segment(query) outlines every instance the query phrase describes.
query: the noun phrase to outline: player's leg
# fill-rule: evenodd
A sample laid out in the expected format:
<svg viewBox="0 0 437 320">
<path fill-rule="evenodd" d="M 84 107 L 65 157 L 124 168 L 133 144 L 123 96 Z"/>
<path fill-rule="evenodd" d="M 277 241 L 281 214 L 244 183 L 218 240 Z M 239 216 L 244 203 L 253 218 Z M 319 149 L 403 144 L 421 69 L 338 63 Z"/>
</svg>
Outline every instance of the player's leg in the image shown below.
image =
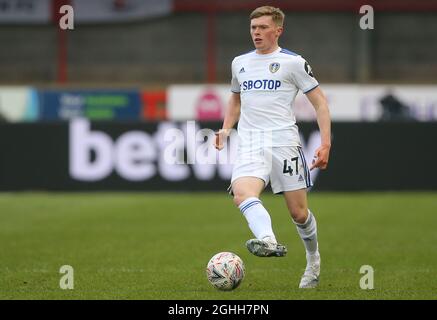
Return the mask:
<svg viewBox="0 0 437 320">
<path fill-rule="evenodd" d="M 297 228 L 298 233 L 302 240 L 306 250 L 307 264 L 307 268 L 301 282 L 300 287 L 313 287 L 317 285 L 320 271 L 320 256 L 318 252 L 317 231 L 317 225 L 314 215 L 308 210 L 307 197 L 307 188 L 312 185 L 308 168 L 302 151 L 300 147 L 293 147 L 282 147 L 274 148 L 273 153 L 273 167 L 271 179 L 272 189 L 274 193 L 283 193 L 291 216 Z"/>
<path fill-rule="evenodd" d="M 317 229 L 317 225 L 316 220 L 312 212 L 308 209 L 307 200 L 307 194 L 306 189 L 302 189 L 298 190 L 284 192 L 285 200 L 290 213 L 299 235 L 302 240 L 306 250 L 307 265 L 299 286 L 301 288 L 313 288 L 317 286 L 319 280 L 320 270 L 320 256 L 318 248 Z"/>
<path fill-rule="evenodd" d="M 306 189 L 299 189 L 301 190 L 290 191 L 284 192 L 284 196 L 288 209 L 293 220 L 297 228 L 298 232 L 302 239 L 305 246 L 306 252 L 309 254 L 313 254 L 318 251 L 317 232 L 317 227 L 316 220 L 312 212 L 308 209 L 307 200 L 307 194 Z"/>
<path fill-rule="evenodd" d="M 240 210 L 245 217 L 248 223 L 250 229 L 256 238 L 248 240 L 246 244 L 247 247 L 250 252 L 258 256 L 264 257 L 269 256 L 284 256 L 286 253 L 286 249 L 283 245 L 278 245 L 272 227 L 271 217 L 268 212 L 264 207 L 259 197 L 262 191 L 265 187 L 266 181 L 260 178 L 248 176 L 236 178 L 232 184 L 232 192 L 234 196 L 234 203 Z"/>
</svg>

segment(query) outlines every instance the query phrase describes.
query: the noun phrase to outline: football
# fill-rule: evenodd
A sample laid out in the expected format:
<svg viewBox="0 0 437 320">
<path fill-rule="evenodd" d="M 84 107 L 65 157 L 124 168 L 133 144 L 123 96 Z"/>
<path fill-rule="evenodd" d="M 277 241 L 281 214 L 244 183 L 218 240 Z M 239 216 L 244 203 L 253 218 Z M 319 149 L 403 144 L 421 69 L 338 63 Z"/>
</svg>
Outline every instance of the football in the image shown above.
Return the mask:
<svg viewBox="0 0 437 320">
<path fill-rule="evenodd" d="M 231 252 L 221 252 L 214 255 L 210 260 L 207 265 L 206 271 L 208 280 L 216 289 L 226 291 L 232 290 L 238 287 L 242 281 L 244 277 L 245 273 L 244 266 L 243 262 L 241 258 L 235 254 Z"/>
</svg>

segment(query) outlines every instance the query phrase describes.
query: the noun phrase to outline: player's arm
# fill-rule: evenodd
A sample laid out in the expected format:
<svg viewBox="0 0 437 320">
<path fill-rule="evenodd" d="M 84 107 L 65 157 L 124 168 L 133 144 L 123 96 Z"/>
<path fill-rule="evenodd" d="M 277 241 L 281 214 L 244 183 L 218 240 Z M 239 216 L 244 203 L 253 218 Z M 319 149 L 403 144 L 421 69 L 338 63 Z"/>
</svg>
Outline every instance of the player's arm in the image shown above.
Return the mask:
<svg viewBox="0 0 437 320">
<path fill-rule="evenodd" d="M 223 149 L 224 145 L 223 144 L 225 140 L 229 135 L 234 125 L 238 122 L 240 115 L 241 106 L 240 93 L 235 93 L 233 92 L 229 100 L 226 110 L 222 128 L 216 133 L 216 137 L 215 141 L 214 146 L 219 150 Z"/>
<path fill-rule="evenodd" d="M 306 95 L 311 103 L 315 109 L 317 117 L 317 120 L 321 135 L 321 145 L 315 152 L 315 153 L 312 165 L 310 169 L 311 170 L 315 168 L 326 169 L 328 164 L 331 145 L 331 122 L 329 109 L 326 97 L 320 87 L 316 87 L 316 88 L 307 93 Z"/>
</svg>

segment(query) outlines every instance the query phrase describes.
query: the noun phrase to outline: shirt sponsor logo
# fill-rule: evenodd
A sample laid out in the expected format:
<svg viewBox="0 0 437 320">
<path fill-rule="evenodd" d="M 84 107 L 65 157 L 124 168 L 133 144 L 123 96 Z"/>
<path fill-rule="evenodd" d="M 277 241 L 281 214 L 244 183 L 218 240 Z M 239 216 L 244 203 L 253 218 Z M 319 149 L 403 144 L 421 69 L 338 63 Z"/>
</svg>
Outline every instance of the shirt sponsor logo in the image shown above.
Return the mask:
<svg viewBox="0 0 437 320">
<path fill-rule="evenodd" d="M 241 84 L 241 88 L 243 91 L 247 91 L 255 89 L 256 90 L 277 90 L 281 85 L 281 81 L 277 80 L 261 79 L 263 80 L 249 80 L 245 81 Z"/>
</svg>

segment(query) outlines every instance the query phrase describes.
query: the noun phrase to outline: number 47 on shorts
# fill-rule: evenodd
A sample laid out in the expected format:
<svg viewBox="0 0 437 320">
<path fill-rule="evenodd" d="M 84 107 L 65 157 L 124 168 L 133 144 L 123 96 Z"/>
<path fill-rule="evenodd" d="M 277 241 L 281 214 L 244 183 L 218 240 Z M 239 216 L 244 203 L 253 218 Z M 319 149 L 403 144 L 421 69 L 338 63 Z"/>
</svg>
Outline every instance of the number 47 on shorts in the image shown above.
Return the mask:
<svg viewBox="0 0 437 320">
<path fill-rule="evenodd" d="M 290 176 L 292 176 L 294 171 L 293 170 L 292 165 L 294 161 L 295 169 L 295 173 L 293 174 L 299 174 L 298 169 L 298 157 L 293 157 L 295 158 L 291 158 L 291 162 L 289 165 L 288 159 L 285 159 L 284 162 L 283 172 L 284 174 L 289 173 Z"/>
</svg>

